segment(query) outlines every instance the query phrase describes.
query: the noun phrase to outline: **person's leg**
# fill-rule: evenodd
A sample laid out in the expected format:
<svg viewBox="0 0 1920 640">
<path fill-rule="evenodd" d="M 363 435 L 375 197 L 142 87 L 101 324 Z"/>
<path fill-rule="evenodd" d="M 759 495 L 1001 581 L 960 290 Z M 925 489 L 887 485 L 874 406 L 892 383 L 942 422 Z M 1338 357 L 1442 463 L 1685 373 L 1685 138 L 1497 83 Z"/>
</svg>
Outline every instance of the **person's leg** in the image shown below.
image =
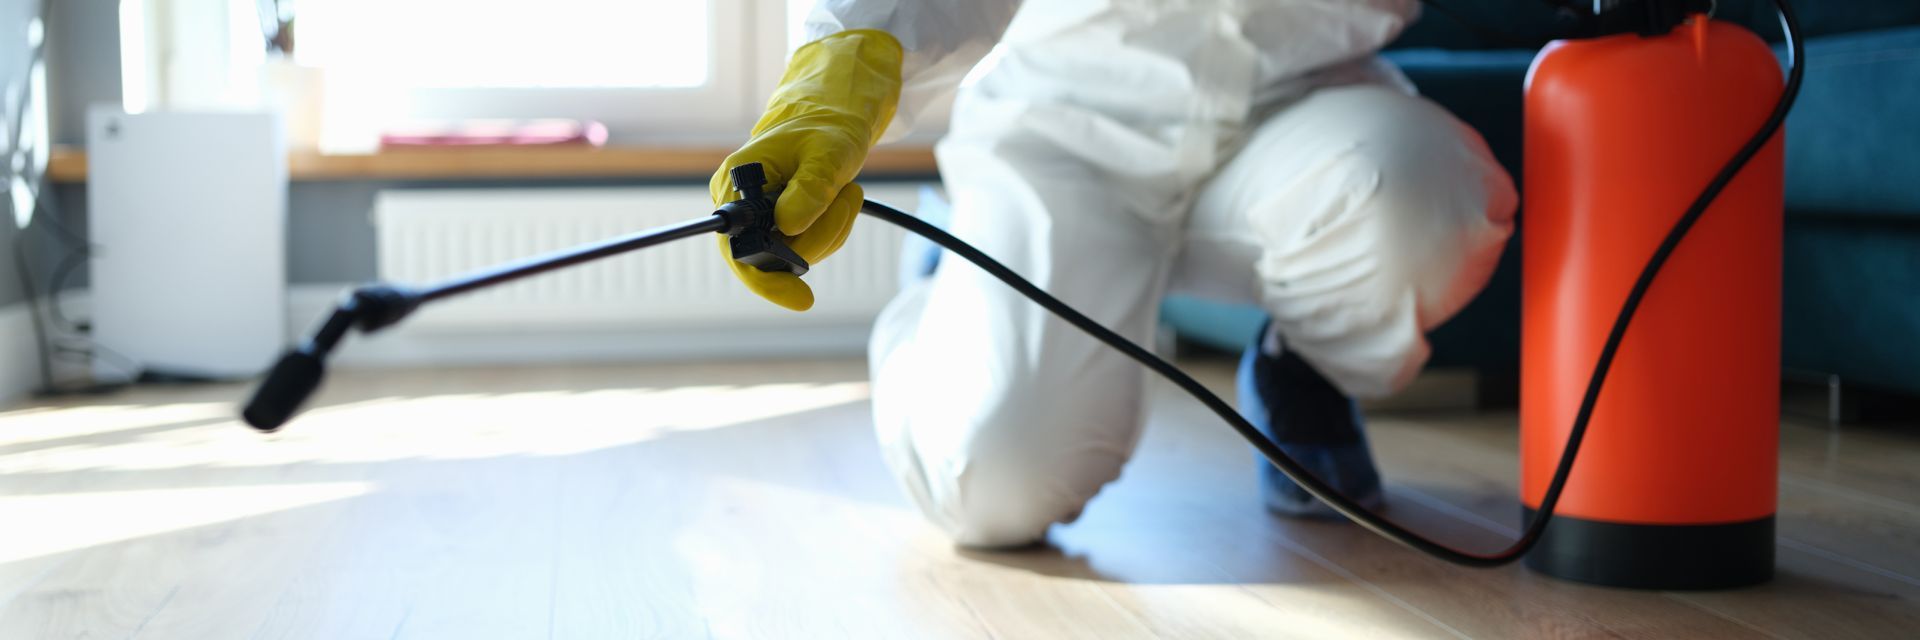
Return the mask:
<svg viewBox="0 0 1920 640">
<path fill-rule="evenodd" d="M 1400 389 L 1419 371 L 1429 353 L 1424 334 L 1459 310 L 1483 287 L 1509 234 L 1517 201 L 1510 178 L 1492 158 L 1478 134 L 1429 101 L 1383 83 L 1324 87 L 1281 109 L 1257 127 L 1243 148 L 1199 193 L 1176 287 L 1218 297 L 1255 298 L 1271 315 L 1270 333 L 1250 348 L 1242 366 L 1242 408 L 1287 449 L 1335 485 L 1356 494 L 1378 493 L 1378 483 L 1350 397 L 1378 397 Z M 1263 462 L 1269 506 L 1284 513 L 1313 513 L 1315 504 Z"/>
<path fill-rule="evenodd" d="M 936 150 L 952 203 L 951 230 L 1092 318 L 1136 341 L 1146 342 L 1154 333 L 1160 299 L 1194 188 L 1217 163 L 1222 121 L 1215 112 L 1243 113 L 1252 54 L 1226 22 L 1105 9 L 1072 24 L 1029 25 L 998 49 L 956 105 L 953 128 Z M 1041 540 L 1051 523 L 1071 521 L 1098 490 L 1116 477 L 1135 446 L 1143 416 L 1143 372 L 1138 365 L 1053 316 L 972 265 L 948 256 L 927 281 L 912 286 L 881 313 L 871 345 L 874 415 L 882 452 L 918 508 L 962 546 L 1018 546 Z M 1129 42 L 1155 43 L 1154 30 L 1181 30 L 1180 41 L 1201 40 L 1196 46 L 1163 52 Z M 1218 105 L 1221 96 L 1240 96 L 1242 105 Z"/>
</svg>

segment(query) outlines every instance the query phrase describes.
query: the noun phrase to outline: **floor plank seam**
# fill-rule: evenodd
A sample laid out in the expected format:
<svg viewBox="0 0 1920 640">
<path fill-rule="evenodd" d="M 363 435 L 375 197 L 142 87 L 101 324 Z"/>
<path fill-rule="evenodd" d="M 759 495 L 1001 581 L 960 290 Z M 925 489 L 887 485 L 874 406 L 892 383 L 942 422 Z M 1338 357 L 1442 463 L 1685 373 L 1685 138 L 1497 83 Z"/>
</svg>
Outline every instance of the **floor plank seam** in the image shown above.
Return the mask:
<svg viewBox="0 0 1920 640">
<path fill-rule="evenodd" d="M 1276 611 L 1284 612 L 1285 609 L 1262 596 L 1248 585 L 1240 581 L 1224 568 L 1211 559 L 1201 558 L 1200 560 L 1215 571 L 1223 580 L 1229 582 L 1237 590 L 1251 597 L 1256 601 Z"/>
<path fill-rule="evenodd" d="M 1786 636 L 1779 635 L 1764 628 L 1727 614 L 1717 609 L 1695 601 L 1687 594 L 1668 592 L 1660 595 L 1666 598 L 1675 601 L 1723 620 L 1730 622 L 1743 628 L 1749 629 L 1769 638 L 1777 640 L 1788 640 Z"/>
<path fill-rule="evenodd" d="M 128 640 L 135 638 L 150 624 L 152 620 L 160 614 L 174 598 L 181 587 L 177 584 L 170 589 L 165 597 L 141 621 L 127 636 Z"/>
<path fill-rule="evenodd" d="M 1920 516 L 1920 506 L 1902 501 L 1873 494 L 1797 474 L 1782 474 L 1782 483 L 1831 494 L 1892 510 L 1911 516 Z"/>
<path fill-rule="evenodd" d="M 1115 587 L 1110 583 L 1105 584 L 1093 583 L 1094 590 L 1119 613 L 1136 626 L 1154 637 L 1163 637 L 1155 627 L 1141 618 L 1113 596 L 1107 589 Z M 1120 586 L 1133 586 L 1124 583 Z M 1088 578 L 1079 578 L 1083 581 Z"/>
<path fill-rule="evenodd" d="M 393 631 L 390 635 L 388 640 L 398 640 L 406 627 L 414 611 L 414 607 L 411 603 L 403 613 L 400 620 L 396 624 Z"/>
<path fill-rule="evenodd" d="M 1518 538 L 1519 532 L 1449 502 L 1410 488 L 1398 487 L 1403 494 L 1412 494 L 1415 500 L 1443 515 L 1451 516 L 1465 523 L 1478 526 L 1485 530 L 1512 538 Z M 1605 622 L 1586 614 L 1576 614 L 1577 618 L 1584 621 L 1594 629 L 1600 630 L 1613 637 L 1625 637 Z"/>
<path fill-rule="evenodd" d="M 281 589 L 274 602 L 267 610 L 269 614 L 279 610 L 293 588 L 293 584 L 289 584 Z M 256 640 L 262 637 L 272 620 L 272 615 L 263 617 L 252 633 L 248 635 L 248 640 Z"/>
<path fill-rule="evenodd" d="M 549 640 L 556 638 L 559 606 L 558 598 L 561 582 L 560 574 L 563 563 L 562 550 L 564 509 L 556 507 L 553 511 L 552 531 L 553 539 L 549 556 L 550 560 L 549 582 L 549 598 L 546 610 L 548 619 L 547 627 Z M 566 472 L 562 469 L 555 472 L 558 477 L 555 487 L 564 493 L 566 485 Z"/>
<path fill-rule="evenodd" d="M 74 555 L 70 552 L 60 559 L 52 563 L 14 592 L 0 599 L 0 617 L 4 617 L 5 612 L 10 608 L 14 600 L 38 587 L 44 581 L 57 569 L 68 563 Z"/>
<path fill-rule="evenodd" d="M 1431 495 L 1403 485 L 1393 485 L 1394 490 L 1388 494 L 1396 493 L 1410 497 L 1424 506 L 1446 515 L 1452 516 L 1468 524 L 1474 525 L 1490 532 L 1500 534 L 1510 538 L 1518 538 L 1520 531 Z"/>
<path fill-rule="evenodd" d="M 1776 539 L 1779 546 L 1805 553 L 1906 584 L 1910 586 L 1920 587 L 1920 579 L 1873 565 L 1849 556 L 1782 536 Z"/>
<path fill-rule="evenodd" d="M 998 640 L 999 636 L 963 593 L 954 591 L 951 585 L 944 582 L 936 575 L 928 575 L 929 580 L 941 588 L 941 592 L 948 595 L 965 610 L 981 631 L 991 640 Z"/>
<path fill-rule="evenodd" d="M 1301 556 L 1329 571 L 1383 598 L 1409 612 L 1433 624 L 1457 638 L 1464 640 L 1473 640 L 1471 636 L 1448 624 L 1424 610 L 1393 594 L 1384 588 L 1354 573 L 1296 542 L 1283 536 L 1272 537 L 1289 551 Z"/>
</svg>

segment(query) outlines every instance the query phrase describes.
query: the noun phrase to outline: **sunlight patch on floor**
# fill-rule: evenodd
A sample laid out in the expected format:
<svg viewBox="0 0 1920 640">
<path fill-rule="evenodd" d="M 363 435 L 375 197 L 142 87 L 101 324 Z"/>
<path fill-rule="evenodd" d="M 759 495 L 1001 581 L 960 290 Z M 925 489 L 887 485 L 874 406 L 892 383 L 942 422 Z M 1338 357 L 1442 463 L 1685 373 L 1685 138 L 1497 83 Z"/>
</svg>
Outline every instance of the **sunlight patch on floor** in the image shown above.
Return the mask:
<svg viewBox="0 0 1920 640">
<path fill-rule="evenodd" d="M 71 438 L 79 438 L 194 421 L 231 417 L 233 408 L 225 403 L 205 402 L 188 402 L 153 405 L 97 405 L 66 407 L 40 407 L 0 412 L 0 448 Z"/>
<path fill-rule="evenodd" d="M 11 524 L 0 527 L 0 564 L 248 517 L 365 495 L 374 488 L 370 482 L 294 484 L 0 496 L 0 522 Z"/>
<path fill-rule="evenodd" d="M 72 442 L 0 453 L 0 473 L 53 473 L 89 470 L 151 470 L 190 467 L 257 467 L 301 463 L 365 463 L 407 459 L 456 460 L 514 456 L 562 456 L 639 443 L 677 433 L 749 424 L 868 399 L 865 381 L 815 384 L 724 385 L 602 390 L 459 394 L 381 398 L 318 408 L 299 417 L 276 434 L 262 435 L 232 420 L 234 408 L 217 402 L 143 407 L 71 407 L 0 418 L 0 430 L 21 444 L 71 438 Z M 154 431 L 127 435 L 115 433 L 148 428 Z"/>
</svg>

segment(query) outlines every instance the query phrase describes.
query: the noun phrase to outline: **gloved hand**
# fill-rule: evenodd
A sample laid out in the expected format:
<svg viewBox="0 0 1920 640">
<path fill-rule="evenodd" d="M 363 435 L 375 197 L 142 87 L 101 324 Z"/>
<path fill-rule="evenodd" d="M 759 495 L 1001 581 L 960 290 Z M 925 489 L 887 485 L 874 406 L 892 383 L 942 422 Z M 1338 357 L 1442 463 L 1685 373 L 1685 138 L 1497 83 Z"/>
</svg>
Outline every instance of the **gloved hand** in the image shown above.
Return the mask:
<svg viewBox="0 0 1920 640">
<path fill-rule="evenodd" d="M 872 146 L 894 115 L 901 87 L 902 47 L 894 37 L 883 31 L 862 29 L 840 32 L 805 45 L 795 53 L 765 112 L 752 130 L 748 143 L 729 156 L 710 181 L 710 191 L 716 206 L 736 198 L 728 170 L 744 163 L 761 162 L 771 187 L 782 189 L 775 204 L 775 222 L 791 248 L 811 265 L 834 253 L 846 240 L 864 199 L 862 188 L 852 183 Z M 789 272 L 763 272 L 733 260 L 726 237 L 720 236 L 719 247 L 731 270 L 752 292 L 794 311 L 808 310 L 815 302 L 810 286 Z"/>
</svg>

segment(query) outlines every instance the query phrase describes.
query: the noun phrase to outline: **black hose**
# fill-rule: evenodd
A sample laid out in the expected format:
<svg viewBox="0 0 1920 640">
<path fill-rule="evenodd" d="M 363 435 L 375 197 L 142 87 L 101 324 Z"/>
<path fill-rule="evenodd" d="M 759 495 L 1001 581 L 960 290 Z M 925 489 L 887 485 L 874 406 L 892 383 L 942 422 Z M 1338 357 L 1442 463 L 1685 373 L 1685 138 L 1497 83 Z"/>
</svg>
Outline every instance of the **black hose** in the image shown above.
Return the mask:
<svg viewBox="0 0 1920 640">
<path fill-rule="evenodd" d="M 1554 474 L 1539 507 L 1519 538 L 1500 551 L 1482 553 L 1455 548 L 1420 534 L 1363 507 L 1316 477 L 1243 417 L 1229 403 L 1171 363 L 1105 327 L 1037 287 L 1001 263 L 944 230 L 883 203 L 867 200 L 862 213 L 887 221 L 930 240 L 970 262 L 1064 320 L 1171 381 L 1204 404 L 1244 438 L 1287 477 L 1349 519 L 1390 540 L 1447 561 L 1473 567 L 1494 567 L 1517 560 L 1539 541 L 1561 497 L 1610 368 L 1635 313 L 1665 262 L 1714 200 L 1781 127 L 1798 94 L 1803 76 L 1803 49 L 1796 15 L 1786 0 L 1775 0 L 1789 48 L 1791 69 L 1781 95 L 1770 115 L 1754 136 L 1732 156 L 1678 220 L 1647 261 L 1621 307 L 1601 351 Z"/>
</svg>

